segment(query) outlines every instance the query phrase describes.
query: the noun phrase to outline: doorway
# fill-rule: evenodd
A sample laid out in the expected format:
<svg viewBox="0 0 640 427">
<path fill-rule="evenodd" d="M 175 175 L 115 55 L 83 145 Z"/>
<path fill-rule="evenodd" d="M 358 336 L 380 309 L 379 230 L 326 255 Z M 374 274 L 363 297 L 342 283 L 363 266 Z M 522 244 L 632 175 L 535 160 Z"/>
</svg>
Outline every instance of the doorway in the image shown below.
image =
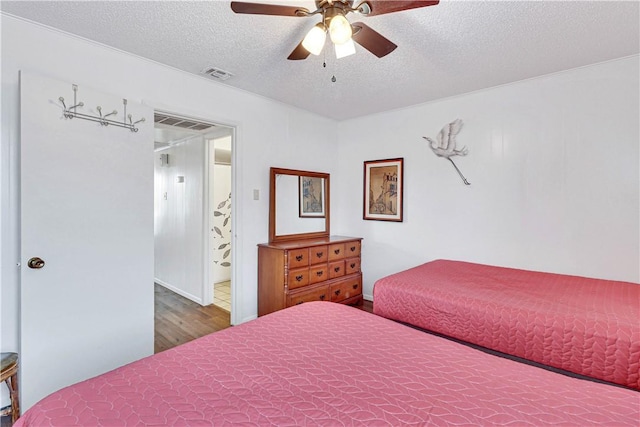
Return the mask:
<svg viewBox="0 0 640 427">
<path fill-rule="evenodd" d="M 226 301 L 225 309 L 230 313 L 233 308 L 231 301 L 233 268 L 232 262 L 234 250 L 232 228 L 233 204 L 233 164 L 234 128 L 168 113 L 155 111 L 154 213 L 155 281 L 159 285 L 202 306 L 209 306 L 222 296 Z M 214 283 L 225 281 L 229 291 L 216 293 Z"/>
<path fill-rule="evenodd" d="M 209 147 L 209 199 L 210 203 L 209 210 L 209 243 L 210 281 L 213 285 L 213 304 L 227 311 L 231 312 L 231 275 L 232 259 L 231 254 L 232 246 L 231 232 L 232 198 L 232 135 L 226 135 L 206 140 Z"/>
</svg>

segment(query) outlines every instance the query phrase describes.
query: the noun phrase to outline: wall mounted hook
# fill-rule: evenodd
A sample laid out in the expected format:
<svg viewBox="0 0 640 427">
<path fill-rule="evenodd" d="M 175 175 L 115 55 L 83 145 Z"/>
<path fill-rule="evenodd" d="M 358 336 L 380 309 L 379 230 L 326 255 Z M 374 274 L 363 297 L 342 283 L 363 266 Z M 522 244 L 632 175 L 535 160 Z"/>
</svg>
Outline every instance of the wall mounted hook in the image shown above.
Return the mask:
<svg viewBox="0 0 640 427">
<path fill-rule="evenodd" d="M 63 114 L 65 118 L 71 119 L 76 117 L 82 119 L 97 122 L 104 126 L 112 125 L 129 129 L 130 131 L 134 132 L 138 131 L 136 124 L 145 121 L 144 117 L 134 122 L 133 122 L 131 114 L 127 115 L 126 110 L 127 100 L 123 98 L 124 116 L 121 122 L 108 118 L 108 117 L 117 115 L 118 111 L 114 109 L 112 112 L 103 115 L 102 108 L 101 106 L 97 106 L 98 116 L 80 113 L 76 111 L 77 107 L 84 107 L 84 102 L 77 102 L 77 96 L 78 86 L 73 83 L 72 88 L 74 95 L 74 105 L 67 108 L 63 96 L 59 97 L 58 100 L 62 103 L 64 110 Z M 127 124 L 127 116 L 129 120 Z"/>
</svg>

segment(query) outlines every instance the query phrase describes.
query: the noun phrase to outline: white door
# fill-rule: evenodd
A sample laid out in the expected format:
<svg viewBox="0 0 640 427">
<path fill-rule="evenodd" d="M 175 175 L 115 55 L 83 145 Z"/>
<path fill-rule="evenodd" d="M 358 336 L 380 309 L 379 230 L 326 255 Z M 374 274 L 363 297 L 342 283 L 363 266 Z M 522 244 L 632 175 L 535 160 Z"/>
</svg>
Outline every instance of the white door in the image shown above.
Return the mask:
<svg viewBox="0 0 640 427">
<path fill-rule="evenodd" d="M 24 410 L 53 391 L 153 353 L 153 110 L 128 99 L 126 110 L 135 120 L 144 117 L 146 121 L 138 124 L 139 132 L 75 118 L 64 118 L 61 97 L 69 108 L 73 103 L 72 84 L 21 72 L 21 350 L 21 395 Z M 77 112 L 98 115 L 97 106 L 101 106 L 103 115 L 117 109 L 118 114 L 108 118 L 123 121 L 123 98 L 102 93 L 79 85 L 76 99 L 85 103 Z M 28 261 L 36 256 L 44 261 L 43 268 L 29 268 Z"/>
</svg>

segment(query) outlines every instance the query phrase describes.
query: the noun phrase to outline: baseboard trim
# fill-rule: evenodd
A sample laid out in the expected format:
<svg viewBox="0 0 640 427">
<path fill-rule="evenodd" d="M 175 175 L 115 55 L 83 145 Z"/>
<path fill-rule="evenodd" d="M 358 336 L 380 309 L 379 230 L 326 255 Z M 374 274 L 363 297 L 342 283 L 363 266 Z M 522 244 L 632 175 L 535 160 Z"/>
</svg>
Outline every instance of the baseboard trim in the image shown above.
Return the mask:
<svg viewBox="0 0 640 427">
<path fill-rule="evenodd" d="M 254 315 L 246 317 L 241 320 L 240 324 L 245 323 L 249 321 L 257 319 L 258 316 L 257 315 Z M 237 324 L 232 323 L 232 326 L 234 326 Z"/>
<path fill-rule="evenodd" d="M 202 299 L 195 296 L 176 287 L 172 285 L 157 278 L 154 278 L 154 282 L 190 300 L 203 306 Z"/>
</svg>

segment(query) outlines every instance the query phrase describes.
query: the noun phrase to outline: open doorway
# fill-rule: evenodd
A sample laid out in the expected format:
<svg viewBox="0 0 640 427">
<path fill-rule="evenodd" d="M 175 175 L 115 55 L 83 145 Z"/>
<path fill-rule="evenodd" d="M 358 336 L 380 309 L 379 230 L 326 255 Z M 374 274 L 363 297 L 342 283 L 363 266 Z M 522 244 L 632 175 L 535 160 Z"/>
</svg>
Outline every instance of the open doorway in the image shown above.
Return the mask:
<svg viewBox="0 0 640 427">
<path fill-rule="evenodd" d="M 231 227 L 232 207 L 232 135 L 225 135 L 206 140 L 209 146 L 209 211 L 209 258 L 210 265 L 209 280 L 213 285 L 213 304 L 227 311 L 231 312 L 231 275 L 232 259 L 231 255 L 232 249 Z"/>
<path fill-rule="evenodd" d="M 162 294 L 166 296 L 165 289 L 197 304 L 194 308 L 211 306 L 216 301 L 224 301 L 217 307 L 229 313 L 233 310 L 231 295 L 233 291 L 232 275 L 233 243 L 232 225 L 233 207 L 233 162 L 234 128 L 156 111 L 155 116 L 154 211 L 155 283 L 162 288 Z M 198 336 L 199 326 L 194 324 L 191 331 L 189 321 L 179 321 L 180 326 L 192 339 Z M 215 283 L 224 283 L 227 287 L 216 292 Z M 182 314 L 185 320 L 193 318 L 190 314 Z M 183 339 L 170 338 L 169 340 L 182 343 Z M 192 305 L 175 303 L 184 307 Z"/>
</svg>

